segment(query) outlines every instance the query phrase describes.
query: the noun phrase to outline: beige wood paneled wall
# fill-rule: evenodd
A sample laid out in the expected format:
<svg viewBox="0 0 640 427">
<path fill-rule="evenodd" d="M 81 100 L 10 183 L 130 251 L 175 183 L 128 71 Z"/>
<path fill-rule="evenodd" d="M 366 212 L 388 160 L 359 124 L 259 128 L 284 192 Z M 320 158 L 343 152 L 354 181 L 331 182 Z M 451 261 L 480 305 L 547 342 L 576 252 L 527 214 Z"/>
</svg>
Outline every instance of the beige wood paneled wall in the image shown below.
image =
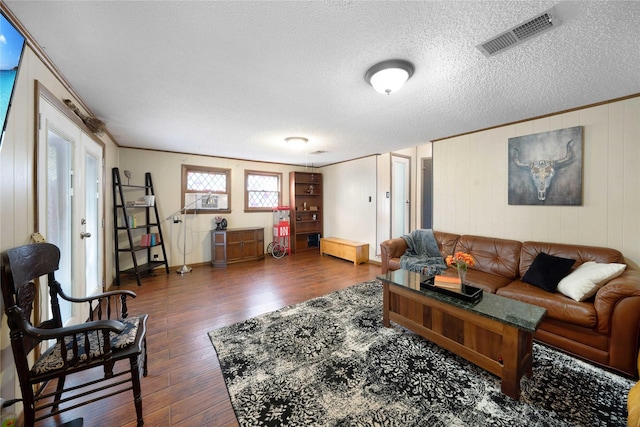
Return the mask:
<svg viewBox="0 0 640 427">
<path fill-rule="evenodd" d="M 36 80 L 52 93 L 58 100 L 71 99 L 80 104 L 60 81 L 29 47 L 25 47 L 24 53 L 9 114 L 6 132 L 0 151 L 0 252 L 13 247 L 29 243 L 31 234 L 35 231 L 36 207 L 35 157 L 36 143 L 36 104 L 37 100 Z M 1 306 L 0 347 L 0 394 L 2 398 L 9 399 L 19 396 L 19 387 L 15 372 L 4 308 Z M 117 146 L 107 135 L 101 138 L 105 146 L 105 163 L 108 168 L 116 160 Z M 107 219 L 105 229 L 105 236 L 112 236 L 112 223 Z M 112 257 L 107 257 L 105 264 L 106 278 L 111 270 Z M 105 206 L 110 206 L 110 193 L 105 193 Z"/>
<path fill-rule="evenodd" d="M 181 198 L 181 176 L 182 164 L 231 169 L 231 214 L 219 214 L 228 221 L 228 228 L 251 227 L 265 227 L 265 247 L 272 240 L 273 212 L 244 212 L 244 171 L 249 170 L 282 173 L 282 204 L 287 206 L 289 202 L 289 171 L 303 171 L 308 168 L 281 164 L 258 162 L 198 155 L 126 148 L 120 148 L 119 153 L 119 171 L 130 170 L 132 174 L 132 184 L 143 184 L 145 172 L 151 172 L 161 223 L 169 264 L 172 268 L 182 266 L 184 261 L 188 265 L 207 263 L 211 260 L 210 241 L 210 230 L 215 229 L 214 214 L 187 214 L 187 229 L 186 258 L 183 254 L 184 245 L 182 223 L 175 224 L 166 218 L 180 211 L 182 205 Z M 107 171 L 108 193 L 112 192 L 111 166 Z M 123 269 L 129 267 L 125 256 L 121 257 Z M 115 274 L 114 270 L 107 272 L 108 281 Z M 113 255 L 113 244 L 106 253 Z M 113 213 L 109 210 L 106 215 L 111 217 Z M 315 167 L 314 171 L 322 172 Z M 112 239 L 112 234 L 106 238 Z"/>
<path fill-rule="evenodd" d="M 629 262 L 637 266 L 640 262 L 640 145 L 640 97 L 632 98 L 443 140 L 433 143 L 434 175 L 434 228 L 445 231 L 508 238 L 519 240 L 534 240 L 613 247 L 623 252 Z M 583 206 L 509 206 L 507 198 L 508 138 L 565 128 L 575 126 L 584 126 Z"/>
<path fill-rule="evenodd" d="M 376 253 L 375 241 L 377 209 L 376 202 L 377 198 L 376 194 L 377 182 L 376 174 L 377 166 L 377 156 L 372 156 L 321 168 L 323 175 L 324 237 L 335 237 L 362 242 L 369 243 L 369 258 L 374 258 Z"/>
</svg>

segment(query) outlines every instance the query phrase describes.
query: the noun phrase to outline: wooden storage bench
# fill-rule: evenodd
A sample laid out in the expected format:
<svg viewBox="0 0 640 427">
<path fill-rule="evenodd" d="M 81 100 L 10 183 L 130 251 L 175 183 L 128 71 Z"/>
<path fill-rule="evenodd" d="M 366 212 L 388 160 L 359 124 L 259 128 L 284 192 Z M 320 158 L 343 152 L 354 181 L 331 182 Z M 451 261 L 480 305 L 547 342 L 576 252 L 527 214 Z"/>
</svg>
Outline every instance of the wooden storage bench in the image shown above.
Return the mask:
<svg viewBox="0 0 640 427">
<path fill-rule="evenodd" d="M 352 261 L 355 265 L 368 262 L 369 250 L 369 245 L 366 243 L 357 242 L 349 240 L 330 237 L 332 238 L 320 238 L 320 253 L 330 255 L 347 260 Z"/>
</svg>

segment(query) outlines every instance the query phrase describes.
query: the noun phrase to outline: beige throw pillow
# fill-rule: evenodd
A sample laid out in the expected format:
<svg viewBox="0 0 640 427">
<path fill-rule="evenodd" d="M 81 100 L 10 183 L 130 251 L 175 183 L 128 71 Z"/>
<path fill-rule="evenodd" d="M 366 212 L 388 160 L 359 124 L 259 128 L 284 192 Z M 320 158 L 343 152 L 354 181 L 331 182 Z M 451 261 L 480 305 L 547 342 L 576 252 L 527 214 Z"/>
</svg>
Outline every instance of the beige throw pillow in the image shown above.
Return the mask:
<svg viewBox="0 0 640 427">
<path fill-rule="evenodd" d="M 594 295 L 605 283 L 622 274 L 626 267 L 626 264 L 608 263 L 597 263 L 589 260 L 581 265 L 575 270 L 560 281 L 557 288 L 557 291 L 577 301 L 584 301 Z"/>
</svg>

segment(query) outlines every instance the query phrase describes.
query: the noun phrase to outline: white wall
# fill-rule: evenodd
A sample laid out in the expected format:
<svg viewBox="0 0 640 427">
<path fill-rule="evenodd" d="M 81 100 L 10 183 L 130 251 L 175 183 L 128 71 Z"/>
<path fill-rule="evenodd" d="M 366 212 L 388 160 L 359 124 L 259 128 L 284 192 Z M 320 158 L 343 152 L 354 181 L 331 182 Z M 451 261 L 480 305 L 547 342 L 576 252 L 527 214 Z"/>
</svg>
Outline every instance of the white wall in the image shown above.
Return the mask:
<svg viewBox="0 0 640 427">
<path fill-rule="evenodd" d="M 462 234 L 472 234 L 523 240 L 533 240 L 612 247 L 621 251 L 631 264 L 640 265 L 640 134 L 640 96 L 629 99 L 515 124 L 435 142 L 433 146 L 434 174 L 434 229 Z M 508 138 L 566 128 L 575 126 L 584 126 L 583 206 L 509 206 L 507 200 Z"/>
<path fill-rule="evenodd" d="M 336 237 L 369 243 L 369 260 L 380 261 L 379 243 L 390 238 L 391 214 L 391 199 L 386 196 L 391 190 L 391 169 L 392 153 L 410 158 L 411 170 L 410 188 L 411 200 L 410 229 L 416 229 L 420 223 L 421 206 L 420 191 L 421 170 L 420 157 L 431 157 L 431 147 L 429 143 L 424 147 L 414 147 L 328 166 L 321 168 L 325 183 L 324 202 L 325 210 L 324 237 Z"/>
<path fill-rule="evenodd" d="M 321 169 L 323 176 L 324 237 L 335 237 L 369 243 L 369 257 L 373 258 L 375 253 L 377 208 L 376 203 L 376 182 L 377 156 L 373 156 L 328 166 Z"/>
<path fill-rule="evenodd" d="M 228 228 L 234 228 L 254 226 L 265 228 L 265 247 L 272 239 L 273 214 L 269 212 L 244 212 L 244 170 L 280 172 L 283 178 L 282 189 L 283 194 L 282 205 L 289 206 L 289 171 L 304 171 L 305 167 L 269 163 L 265 163 L 204 156 L 126 148 L 120 148 L 118 165 L 122 176 L 123 170 L 130 170 L 132 174 L 131 184 L 143 185 L 145 172 L 151 172 L 161 224 L 169 265 L 173 267 L 179 267 L 185 262 L 182 223 L 175 224 L 166 218 L 178 212 L 182 208 L 181 195 L 182 164 L 231 169 L 231 214 L 219 214 L 228 221 Z M 210 240 L 210 230 L 215 229 L 214 214 L 195 214 L 187 216 L 186 265 L 209 263 L 211 259 Z M 112 187 L 111 168 L 108 169 L 108 185 Z M 131 265 L 126 263 L 126 257 L 121 255 L 123 269 Z M 113 254 L 114 248 L 112 244 L 107 253 Z M 127 178 L 121 177 L 125 183 Z"/>
</svg>

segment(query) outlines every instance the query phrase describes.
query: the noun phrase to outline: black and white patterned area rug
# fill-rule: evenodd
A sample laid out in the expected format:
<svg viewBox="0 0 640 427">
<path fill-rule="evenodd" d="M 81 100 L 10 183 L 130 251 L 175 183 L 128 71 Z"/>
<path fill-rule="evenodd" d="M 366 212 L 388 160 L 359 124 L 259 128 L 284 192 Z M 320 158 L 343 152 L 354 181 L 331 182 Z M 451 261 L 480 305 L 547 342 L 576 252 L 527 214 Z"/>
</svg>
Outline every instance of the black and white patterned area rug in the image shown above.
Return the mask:
<svg viewBox="0 0 640 427">
<path fill-rule="evenodd" d="M 626 397 L 633 382 L 538 344 L 534 344 L 533 378 L 523 378 L 521 382 L 522 393 L 519 402 L 501 394 L 499 378 L 416 335 L 396 325 L 390 328 L 382 327 L 382 287 L 378 281 L 367 282 L 208 333 L 218 355 L 224 378 L 240 426 L 561 426 L 626 426 Z"/>
</svg>

